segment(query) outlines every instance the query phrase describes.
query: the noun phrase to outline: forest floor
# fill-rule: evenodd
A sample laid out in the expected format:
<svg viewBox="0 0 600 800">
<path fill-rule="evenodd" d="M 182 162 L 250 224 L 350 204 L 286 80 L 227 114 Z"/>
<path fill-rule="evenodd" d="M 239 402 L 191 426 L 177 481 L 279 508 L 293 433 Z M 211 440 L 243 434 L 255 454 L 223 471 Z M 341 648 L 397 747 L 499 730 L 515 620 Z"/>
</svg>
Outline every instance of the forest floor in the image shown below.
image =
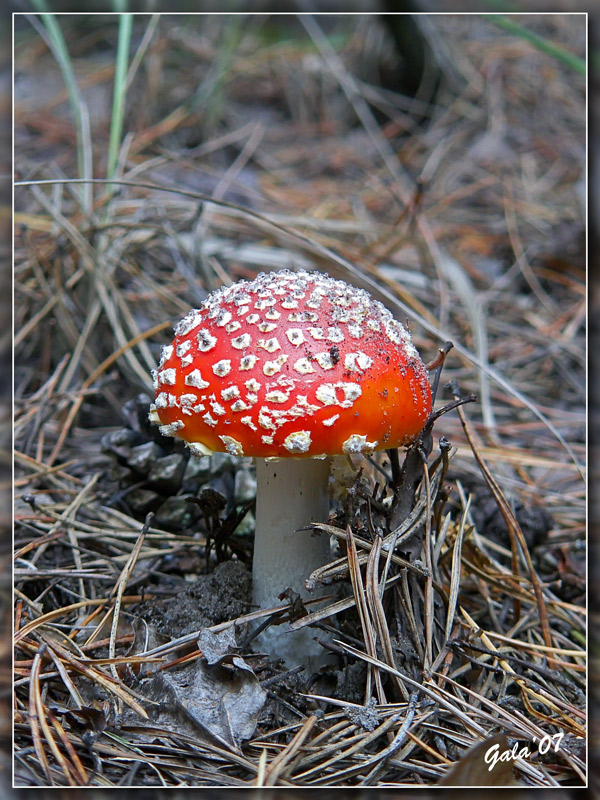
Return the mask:
<svg viewBox="0 0 600 800">
<path fill-rule="evenodd" d="M 135 15 L 124 74 L 117 41 L 128 40 L 117 16 L 57 17 L 77 90 L 70 96 L 48 41 L 57 47 L 57 32 L 22 19 L 17 25 L 15 56 L 15 360 L 14 765 L 16 786 L 416 787 L 425 784 L 551 787 L 584 785 L 586 734 L 586 447 L 585 78 L 569 61 L 485 16 L 425 16 L 416 30 L 395 31 L 377 15 L 326 17 Z M 388 511 L 398 490 L 389 473 L 413 451 L 355 459 L 338 475 L 327 526 L 334 539 L 329 602 L 295 621 L 323 639 L 331 661 L 316 672 L 270 659 L 251 636 L 266 614 L 251 605 L 251 567 L 256 483 L 253 460 L 217 453 L 198 460 L 148 424 L 152 372 L 176 322 L 222 285 L 280 268 L 316 269 L 368 290 L 407 325 L 426 363 L 450 340 L 435 409 L 453 400 L 449 382 L 472 401 L 437 418 L 424 470 L 407 500 L 413 511 L 399 547 L 390 552 L 380 545 L 398 534 Z M 585 18 L 572 15 L 532 15 L 519 23 L 567 53 L 585 57 Z M 407 36 L 424 45 L 427 65 L 420 87 L 397 49 Z M 521 753 L 490 768 L 484 753 Z M 112 95 L 115 82 L 124 101 L 121 128 Z M 75 183 L 72 178 L 109 176 L 115 183 Z"/>
</svg>

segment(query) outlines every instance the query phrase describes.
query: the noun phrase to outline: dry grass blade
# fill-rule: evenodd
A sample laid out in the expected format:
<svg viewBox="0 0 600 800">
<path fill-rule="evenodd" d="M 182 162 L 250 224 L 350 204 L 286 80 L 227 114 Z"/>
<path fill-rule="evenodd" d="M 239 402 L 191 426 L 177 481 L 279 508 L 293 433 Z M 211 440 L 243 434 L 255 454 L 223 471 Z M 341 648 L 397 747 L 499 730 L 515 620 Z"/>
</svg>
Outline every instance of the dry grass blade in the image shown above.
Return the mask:
<svg viewBox="0 0 600 800">
<path fill-rule="evenodd" d="M 377 572 L 379 567 L 379 561 L 381 554 L 381 538 L 376 536 L 367 562 L 366 579 L 366 595 L 370 616 L 373 622 L 378 642 L 388 664 L 393 667 L 395 663 L 388 625 L 381 597 L 381 588 L 379 584 Z M 407 700 L 409 695 L 403 682 L 395 676 L 397 686 L 403 698 Z"/>
<path fill-rule="evenodd" d="M 312 715 L 306 719 L 304 724 L 284 750 L 265 767 L 264 774 L 260 785 L 265 786 L 275 786 L 284 771 L 289 768 L 290 763 L 295 757 L 298 751 L 304 744 L 318 720 L 318 716 Z"/>
<path fill-rule="evenodd" d="M 415 714 L 418 694 L 414 691 L 410 697 L 409 703 L 406 715 L 401 725 L 395 735 L 391 743 L 383 750 L 363 765 L 363 771 L 365 767 L 371 766 L 371 770 L 361 781 L 360 786 L 367 786 L 373 784 L 385 765 L 385 762 L 395 754 L 400 748 L 409 734 L 409 730 L 413 722 Z"/>
<path fill-rule="evenodd" d="M 324 783 L 334 785 L 341 778 L 362 771 L 364 763 L 363 759 L 349 768 L 345 768 L 337 772 L 332 772 L 330 768 L 339 762 L 345 760 L 354 760 L 355 756 L 366 751 L 371 744 L 387 733 L 397 722 L 397 715 L 391 715 L 369 733 L 359 733 L 352 737 L 346 738 L 344 742 L 345 748 L 341 749 L 338 743 L 333 755 L 325 760 L 320 764 L 295 776 L 310 785 L 318 785 Z"/>
<path fill-rule="evenodd" d="M 462 546 L 465 529 L 465 525 L 469 510 L 470 498 L 464 510 L 457 533 L 452 551 L 451 575 L 447 614 L 446 618 L 445 637 L 446 641 L 450 639 L 451 634 L 454 624 L 455 613 L 460 589 L 462 562 Z"/>
<path fill-rule="evenodd" d="M 527 685 L 527 682 L 520 678 L 507 660 L 498 653 L 498 662 L 504 671 L 510 674 L 511 678 L 519 687 L 524 694 L 529 696 L 523 698 L 532 716 L 536 717 L 543 720 L 547 720 L 547 715 L 537 712 L 531 705 L 531 697 L 537 702 L 550 708 L 556 713 L 563 718 L 563 722 L 571 726 L 572 732 L 578 735 L 584 735 L 584 729 L 564 714 L 562 710 L 553 699 L 548 696 L 544 697 L 537 691 Z M 495 647 L 485 632 L 480 629 L 470 617 L 467 612 L 461 609 L 463 615 L 474 632 L 491 652 L 497 652 Z"/>
<path fill-rule="evenodd" d="M 43 649 L 36 654 L 32 668 L 32 702 L 35 708 L 34 712 L 38 729 L 42 734 L 50 750 L 60 767 L 67 783 L 71 786 L 76 786 L 77 782 L 72 774 L 69 765 L 57 743 L 52 732 L 48 719 L 52 722 L 52 717 L 42 700 L 39 684 L 39 673 Z M 47 770 L 51 780 L 53 782 L 49 769 L 48 760 L 44 754 L 42 762 Z M 38 754 L 42 747 L 41 738 L 38 741 Z M 84 775 L 84 783 L 88 780 Z"/>
<path fill-rule="evenodd" d="M 376 652 L 376 638 L 368 608 L 354 540 L 351 528 L 348 526 L 346 532 L 347 553 L 349 574 L 355 601 L 366 646 L 370 655 L 375 656 Z M 375 684 L 380 704 L 385 702 L 385 696 L 379 672 L 375 670 L 374 675 Z M 364 702 L 367 703 L 371 695 L 371 681 L 367 679 Z"/>
<path fill-rule="evenodd" d="M 15 626 L 15 644 L 25 638 L 38 628 L 40 628 L 55 620 L 67 615 L 73 611 L 77 611 L 89 606 L 106 606 L 109 601 L 107 597 L 84 600 L 64 607 L 55 609 L 30 621 L 20 627 Z"/>
<path fill-rule="evenodd" d="M 424 668 L 426 675 L 433 661 L 433 638 L 434 610 L 432 552 L 433 547 L 432 536 L 432 497 L 429 471 L 425 457 L 423 456 L 423 492 L 426 502 L 427 513 L 425 519 L 425 532 L 423 544 L 424 559 L 426 570 L 424 592 L 424 605 L 425 639 L 426 646 Z"/>
<path fill-rule="evenodd" d="M 122 571 L 114 591 L 114 602 L 109 648 L 109 658 L 114 660 L 116 651 L 116 642 L 118 630 L 120 610 L 125 590 L 141 551 L 152 517 L 150 514 L 144 526 L 140 532 L 139 537 L 132 550 L 129 558 Z M 118 680 L 117 670 L 115 666 L 111 666 L 111 670 L 114 678 Z"/>
<path fill-rule="evenodd" d="M 42 657 L 39 651 L 34 656 L 31 672 L 29 695 L 29 723 L 31 728 L 33 743 L 39 762 L 50 784 L 54 783 L 50 770 L 48 760 L 42 743 L 40 709 L 41 705 L 39 679 Z"/>
<path fill-rule="evenodd" d="M 549 647 L 553 646 L 545 601 L 539 579 L 533 564 L 525 538 L 520 526 L 515 516 L 499 486 L 489 471 L 485 463 L 479 454 L 470 432 L 463 409 L 459 407 L 457 410 L 468 441 L 480 469 L 497 502 L 503 517 L 506 523 L 511 542 L 513 561 L 513 575 L 518 575 L 519 547 L 525 558 L 531 582 L 535 595 L 545 644 Z M 552 656 L 548 656 L 549 666 L 553 664 Z"/>
<path fill-rule="evenodd" d="M 61 743 L 68 755 L 73 768 L 72 771 L 72 785 L 79 786 L 86 786 L 89 781 L 89 776 L 76 750 L 60 722 L 48 708 L 48 716 L 59 737 Z M 67 769 L 69 765 L 65 759 L 62 759 Z"/>
<path fill-rule="evenodd" d="M 48 652 L 58 672 L 63 683 L 67 689 L 76 709 L 80 709 L 84 707 L 85 703 L 83 698 L 80 692 L 71 678 L 67 669 L 62 659 L 50 648 L 48 648 Z"/>
<path fill-rule="evenodd" d="M 106 674 L 98 667 L 89 665 L 72 654 L 53 637 L 45 633 L 37 633 L 40 639 L 71 667 L 102 687 L 112 695 L 118 698 L 144 719 L 148 719 L 148 714 L 145 709 L 134 695 L 133 691 L 125 686 L 118 678 L 114 678 Z"/>
</svg>

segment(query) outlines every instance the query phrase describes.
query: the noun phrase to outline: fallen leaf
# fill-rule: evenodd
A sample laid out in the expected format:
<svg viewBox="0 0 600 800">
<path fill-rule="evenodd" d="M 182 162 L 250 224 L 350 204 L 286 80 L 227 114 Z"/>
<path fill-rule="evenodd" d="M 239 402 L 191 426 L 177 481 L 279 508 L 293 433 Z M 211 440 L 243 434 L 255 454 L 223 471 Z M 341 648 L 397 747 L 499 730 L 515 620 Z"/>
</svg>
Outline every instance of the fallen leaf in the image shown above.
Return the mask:
<svg viewBox="0 0 600 800">
<path fill-rule="evenodd" d="M 466 751 L 459 760 L 454 763 L 439 782 L 437 786 L 455 786 L 466 787 L 470 786 L 503 787 L 513 787 L 519 785 L 514 776 L 513 761 L 498 761 L 490 770 L 490 764 L 485 758 L 487 753 L 494 747 L 499 754 L 510 750 L 506 734 L 496 734 L 495 736 L 478 743 Z"/>
</svg>

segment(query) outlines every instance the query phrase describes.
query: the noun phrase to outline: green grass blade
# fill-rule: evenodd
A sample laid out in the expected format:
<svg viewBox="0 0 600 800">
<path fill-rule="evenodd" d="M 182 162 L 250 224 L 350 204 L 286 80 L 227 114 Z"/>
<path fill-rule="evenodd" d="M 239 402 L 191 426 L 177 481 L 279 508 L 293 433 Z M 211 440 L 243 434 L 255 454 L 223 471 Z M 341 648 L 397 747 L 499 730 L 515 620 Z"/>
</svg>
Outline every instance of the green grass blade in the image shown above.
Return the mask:
<svg viewBox="0 0 600 800">
<path fill-rule="evenodd" d="M 532 44 L 541 51 L 546 53 L 554 57 L 580 74 L 586 75 L 586 64 L 584 60 L 558 45 L 531 31 L 503 15 L 497 14 L 486 14 L 485 16 L 499 26 Z"/>
<path fill-rule="evenodd" d="M 87 107 L 80 93 L 66 43 L 56 17 L 52 14 L 42 14 L 40 18 L 44 27 L 41 26 L 37 18 L 32 15 L 27 15 L 28 20 L 43 38 L 54 56 L 59 66 L 67 92 L 72 113 L 74 118 L 77 146 L 78 173 L 82 178 L 89 179 L 93 176 L 91 133 Z M 92 192 L 89 188 L 81 192 L 81 201 L 83 207 L 88 214 L 92 211 Z M 45 0 L 37 0 L 37 6 L 45 7 Z M 83 185 L 90 187 L 89 183 Z"/>
<path fill-rule="evenodd" d="M 125 103 L 127 74 L 133 15 L 129 14 L 124 14 L 119 17 L 119 31 L 115 71 L 113 101 L 107 164 L 107 177 L 111 178 L 115 176 L 122 133 Z"/>
</svg>

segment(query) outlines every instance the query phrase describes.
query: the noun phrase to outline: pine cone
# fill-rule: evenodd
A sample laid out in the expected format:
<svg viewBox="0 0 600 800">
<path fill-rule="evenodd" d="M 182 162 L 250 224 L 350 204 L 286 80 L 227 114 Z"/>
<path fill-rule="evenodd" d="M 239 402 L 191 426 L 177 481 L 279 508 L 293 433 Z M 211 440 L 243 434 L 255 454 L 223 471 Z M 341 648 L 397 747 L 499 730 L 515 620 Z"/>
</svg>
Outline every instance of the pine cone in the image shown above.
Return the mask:
<svg viewBox="0 0 600 800">
<path fill-rule="evenodd" d="M 256 485 L 251 459 L 235 458 L 226 453 L 215 453 L 210 456 L 194 457 L 180 440 L 161 435 L 157 428 L 148 421 L 148 412 L 151 400 L 146 394 L 140 394 L 125 403 L 123 410 L 124 426 L 104 435 L 101 442 L 102 450 L 112 456 L 111 477 L 114 483 L 114 489 L 107 499 L 108 504 L 116 506 L 142 521 L 149 512 L 154 512 L 153 525 L 171 531 L 194 529 L 205 516 L 203 512 L 206 502 L 207 490 L 221 498 L 219 512 L 229 518 L 239 504 L 247 504 L 255 494 Z M 253 525 L 250 519 L 246 526 Z"/>
</svg>

